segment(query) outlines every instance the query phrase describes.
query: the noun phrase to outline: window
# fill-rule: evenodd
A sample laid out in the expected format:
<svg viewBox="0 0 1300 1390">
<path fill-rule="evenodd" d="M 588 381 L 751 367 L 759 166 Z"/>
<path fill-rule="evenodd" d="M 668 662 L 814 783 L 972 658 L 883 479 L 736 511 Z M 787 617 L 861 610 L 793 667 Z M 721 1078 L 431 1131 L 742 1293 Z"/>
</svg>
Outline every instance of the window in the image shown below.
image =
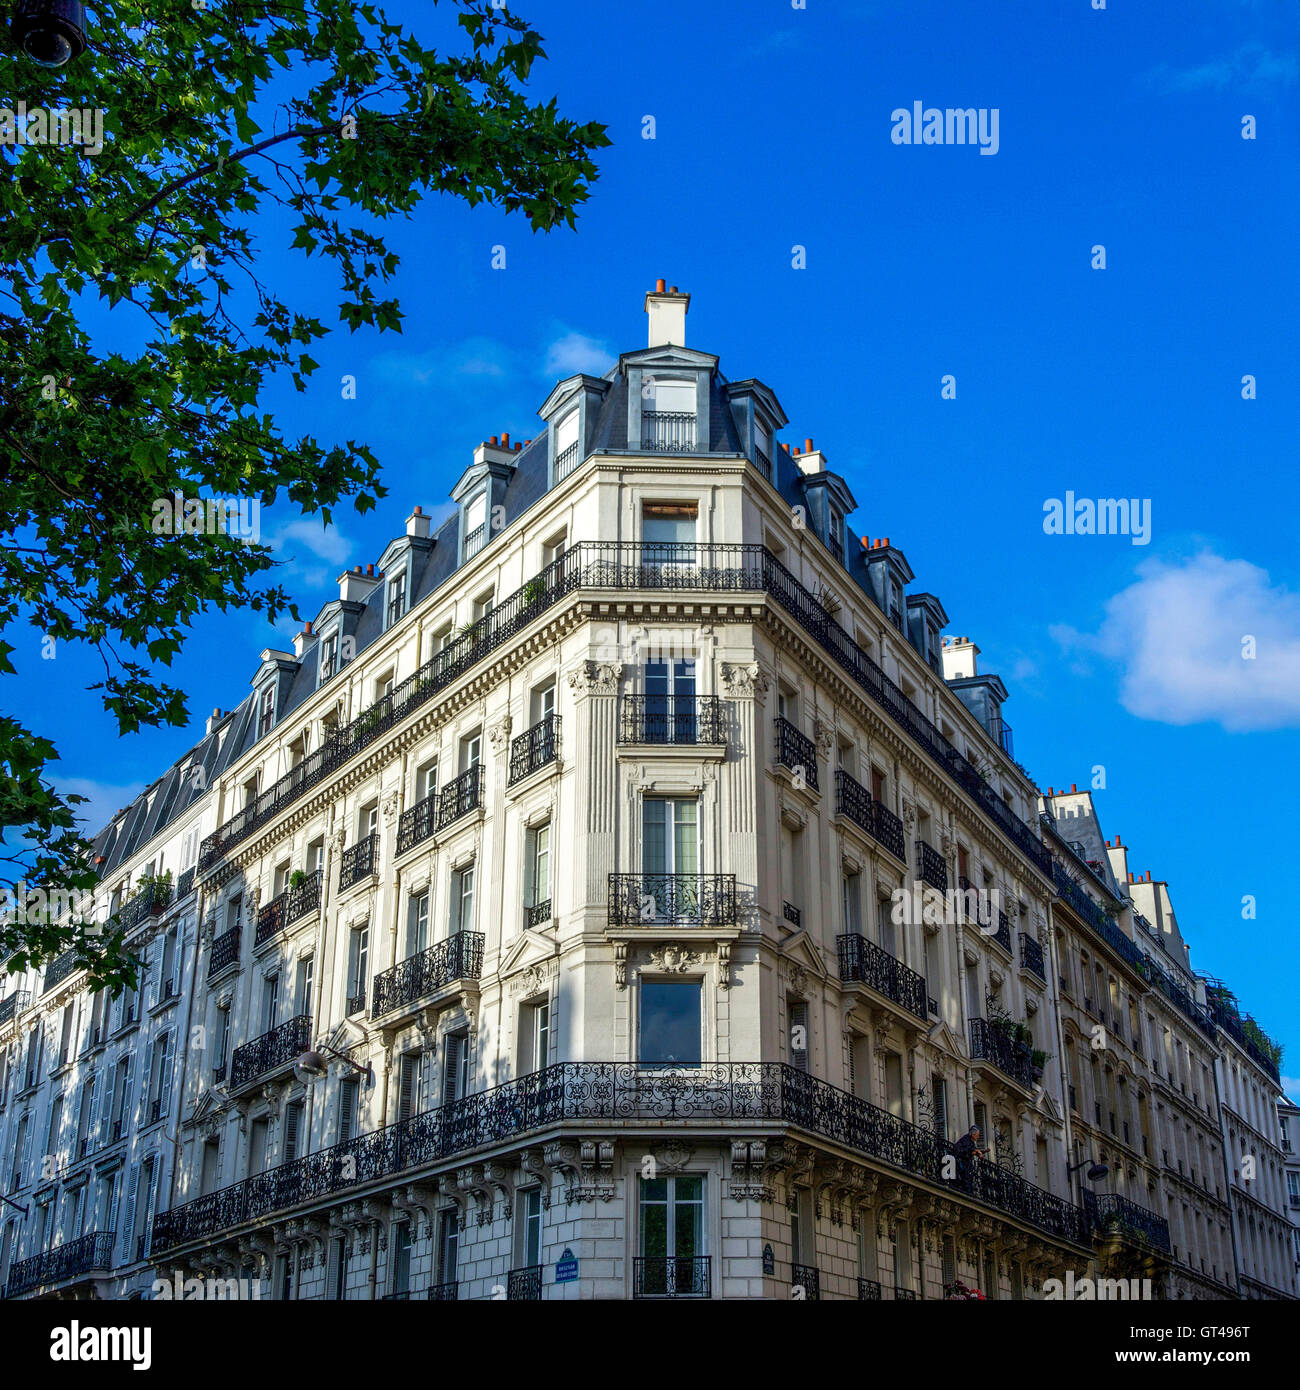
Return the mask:
<svg viewBox="0 0 1300 1390">
<path fill-rule="evenodd" d="M 643 874 L 647 876 L 680 875 L 697 875 L 699 870 L 699 847 L 698 804 L 696 799 L 646 798 L 643 802 L 643 827 L 642 860 Z M 691 892 L 691 885 L 676 884 L 677 896 Z M 647 883 L 643 891 L 653 895 L 657 891 L 654 883 Z M 659 917 L 668 915 L 661 906 L 656 913 Z M 670 885 L 664 885 L 665 891 L 671 891 Z"/>
<path fill-rule="evenodd" d="M 934 1077 L 932 1081 L 933 1095 L 933 1116 L 935 1133 L 941 1138 L 946 1140 L 948 1136 L 948 1102 L 946 1080 L 941 1077 Z"/>
<path fill-rule="evenodd" d="M 78 1137 L 77 1156 L 83 1155 L 89 1146 L 94 1113 L 97 1085 L 97 1074 L 91 1069 L 82 1085 L 78 1121 Z"/>
<path fill-rule="evenodd" d="M 830 540 L 829 547 L 836 558 L 842 561 L 844 557 L 844 524 L 842 516 L 832 507 L 830 514 L 829 536 Z"/>
<path fill-rule="evenodd" d="M 338 1143 L 346 1143 L 356 1135 L 358 1126 L 359 1096 L 359 1078 L 355 1075 L 342 1078 L 339 1085 Z"/>
<path fill-rule="evenodd" d="M 772 480 L 771 457 L 771 433 L 766 424 L 756 417 L 754 423 L 754 434 L 755 464 L 767 479 Z"/>
<path fill-rule="evenodd" d="M 406 572 L 404 568 L 395 574 L 390 581 L 388 586 L 387 621 L 386 625 L 390 627 L 402 617 L 405 611 L 406 595 Z"/>
<path fill-rule="evenodd" d="M 886 1052 L 884 1058 L 885 1096 L 885 1107 L 892 1116 L 901 1117 L 903 1113 L 903 1077 L 901 1056 L 894 1052 Z"/>
<path fill-rule="evenodd" d="M 567 413 L 555 426 L 555 454 L 554 473 L 557 482 L 573 471 L 580 461 L 579 454 L 579 411 L 575 408 Z"/>
<path fill-rule="evenodd" d="M 639 1193 L 639 1248 L 642 1259 L 640 1292 L 646 1296 L 701 1294 L 705 1292 L 702 1258 L 705 1252 L 704 1181 L 703 1176 L 678 1174 L 654 1179 L 641 1178 Z"/>
<path fill-rule="evenodd" d="M 314 980 L 314 956 L 309 955 L 300 959 L 297 966 L 297 976 L 295 992 L 296 1003 L 295 1014 L 310 1017 L 312 1013 Z"/>
<path fill-rule="evenodd" d="M 159 1002 L 169 999 L 179 994 L 178 967 L 178 928 L 174 926 L 163 937 L 162 956 L 159 986 Z"/>
<path fill-rule="evenodd" d="M 536 725 L 551 717 L 555 711 L 555 681 L 551 680 L 531 691 L 530 699 L 530 725 Z"/>
<path fill-rule="evenodd" d="M 469 1092 L 469 1057 L 468 1034 L 464 1032 L 448 1033 L 444 1040 L 443 1079 L 443 1104 L 449 1104 L 461 1099 Z"/>
<path fill-rule="evenodd" d="M 358 823 L 358 840 L 364 840 L 377 832 L 379 811 L 378 801 L 368 803 L 360 809 Z"/>
<path fill-rule="evenodd" d="M 438 1282 L 442 1284 L 454 1283 L 457 1279 L 458 1242 L 458 1212 L 453 1206 L 439 1211 L 437 1259 Z"/>
<path fill-rule="evenodd" d="M 452 934 L 473 929 L 474 917 L 474 886 L 475 866 L 472 861 L 463 867 L 454 871 L 451 876 L 451 907 L 449 930 Z"/>
<path fill-rule="evenodd" d="M 639 989 L 639 1061 L 644 1066 L 700 1066 L 702 1059 L 702 986 L 699 982 L 643 980 Z"/>
<path fill-rule="evenodd" d="M 694 564 L 696 557 L 698 507 L 696 503 L 657 503 L 645 502 L 642 508 L 642 565 L 671 565 Z"/>
<path fill-rule="evenodd" d="M 482 549 L 487 540 L 487 500 L 486 493 L 481 493 L 470 501 L 464 512 L 464 557 L 468 559 Z"/>
<path fill-rule="evenodd" d="M 218 1008 L 216 1018 L 216 1028 L 217 1048 L 214 1060 L 214 1069 L 224 1078 L 229 1052 L 231 1018 L 229 1005 Z"/>
<path fill-rule="evenodd" d="M 549 906 L 551 896 L 550 873 L 550 847 L 551 829 L 550 822 L 534 827 L 527 832 L 526 858 L 526 877 L 525 892 L 527 905 L 534 910 Z"/>
<path fill-rule="evenodd" d="M 788 1007 L 790 1061 L 795 1068 L 806 1072 L 809 1068 L 809 1012 L 807 1002 L 802 1000 L 790 1000 Z"/>
<path fill-rule="evenodd" d="M 279 1007 L 279 993 L 280 979 L 278 971 L 264 976 L 263 991 L 263 1032 L 271 1032 L 275 1027 L 277 1022 Z"/>
<path fill-rule="evenodd" d="M 861 897 L 860 874 L 845 872 L 842 876 L 842 902 L 844 931 L 849 934 L 861 934 Z"/>
<path fill-rule="evenodd" d="M 299 1155 L 301 1142 L 305 1132 L 304 1128 L 305 1110 L 303 1101 L 296 1101 L 286 1105 L 284 1113 L 284 1126 L 281 1161 L 285 1163 L 293 1162 Z"/>
<path fill-rule="evenodd" d="M 815 1256 L 815 1237 L 811 1214 L 810 1192 L 806 1189 L 796 1189 L 794 1205 L 790 1213 L 791 1221 L 791 1263 L 806 1266 L 813 1263 Z"/>
<path fill-rule="evenodd" d="M 406 959 L 409 959 L 424 952 L 428 947 L 430 900 L 430 894 L 427 889 L 418 893 L 411 894 L 408 900 L 407 939 Z"/>
<path fill-rule="evenodd" d="M 200 1176 L 200 1195 L 206 1195 L 219 1189 L 219 1161 L 220 1147 L 219 1140 L 214 1138 L 206 1141 L 203 1147 Z"/>
<path fill-rule="evenodd" d="M 412 1051 L 402 1054 L 399 1060 L 398 1112 L 397 1117 L 399 1121 L 407 1120 L 420 1111 L 420 1072 L 421 1056 L 419 1052 Z"/>
<path fill-rule="evenodd" d="M 368 977 L 368 954 L 369 932 L 368 924 L 351 929 L 349 940 L 349 958 L 347 1010 L 349 1014 L 364 1010 Z"/>
<path fill-rule="evenodd" d="M 398 1295 L 408 1295 L 410 1289 L 411 1234 L 410 1225 L 408 1221 L 394 1223 L 391 1245 L 393 1259 L 391 1292 Z"/>
<path fill-rule="evenodd" d="M 550 1000 L 526 1005 L 521 1009 L 521 1026 L 520 1073 L 525 1074 L 537 1071 L 546 1066 L 549 1060 Z"/>
<path fill-rule="evenodd" d="M 51 1105 L 45 1150 L 46 1155 L 53 1156 L 57 1168 L 64 1106 L 64 1099 L 61 1094 L 54 1097 Z"/>
<path fill-rule="evenodd" d="M 696 687 L 696 665 L 694 659 L 656 660 L 645 663 L 644 721 L 637 742 L 692 744 L 697 742 Z"/>
<path fill-rule="evenodd" d="M 423 764 L 417 771 L 416 778 L 415 798 L 418 803 L 436 795 L 438 784 L 438 770 L 437 759 L 435 758 Z"/>
<path fill-rule="evenodd" d="M 249 1177 L 265 1171 L 267 1166 L 269 1121 L 264 1115 L 251 1121 L 249 1133 L 248 1170 Z"/>
<path fill-rule="evenodd" d="M 275 712 L 275 690 L 274 685 L 268 685 L 261 693 L 259 709 L 258 736 L 261 737 L 270 732 L 274 724 Z"/>
<path fill-rule="evenodd" d="M 331 1262 L 333 1273 L 333 1296 L 336 1301 L 343 1301 L 346 1295 L 347 1257 L 347 1238 L 340 1236 L 333 1243 L 331 1257 Z"/>
<path fill-rule="evenodd" d="M 540 1187 L 532 1187 L 519 1194 L 521 1198 L 516 1231 L 516 1260 L 519 1267 L 533 1267 L 541 1264 L 542 1238 L 542 1193 Z"/>
<path fill-rule="evenodd" d="M 480 730 L 476 730 L 461 740 L 460 755 L 460 770 L 462 774 L 480 765 L 482 758 L 482 735 Z"/>
<path fill-rule="evenodd" d="M 677 452 L 694 450 L 696 444 L 696 385 L 694 381 L 662 381 L 646 379 L 643 385 L 642 444 L 646 450 Z"/>
<path fill-rule="evenodd" d="M 338 656 L 339 638 L 337 632 L 333 632 L 323 639 L 321 645 L 320 678 L 322 683 L 333 676 L 338 668 Z"/>
<path fill-rule="evenodd" d="M 242 903 L 242 894 L 236 893 L 228 902 L 226 908 L 226 930 L 229 931 L 239 927 L 240 919 Z"/>
</svg>

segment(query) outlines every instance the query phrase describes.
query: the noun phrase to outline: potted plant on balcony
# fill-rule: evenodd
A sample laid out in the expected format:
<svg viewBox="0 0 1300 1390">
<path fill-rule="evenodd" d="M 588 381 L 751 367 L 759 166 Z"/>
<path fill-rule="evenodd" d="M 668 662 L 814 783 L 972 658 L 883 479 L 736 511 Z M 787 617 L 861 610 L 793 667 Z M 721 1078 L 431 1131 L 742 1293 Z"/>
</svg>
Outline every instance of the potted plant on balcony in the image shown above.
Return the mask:
<svg viewBox="0 0 1300 1390">
<path fill-rule="evenodd" d="M 1036 1085 L 1041 1081 L 1047 1061 L 1050 1060 L 1051 1054 L 1041 1049 L 1031 1049 L 1031 1062 L 1033 1078 Z"/>
<path fill-rule="evenodd" d="M 958 1279 L 944 1285 L 944 1301 L 987 1301 L 981 1290 L 967 1285 L 962 1281 Z"/>
<path fill-rule="evenodd" d="M 307 879 L 307 875 L 305 871 L 301 869 L 296 869 L 291 872 L 288 881 L 288 885 L 291 890 L 299 888 Z"/>
<path fill-rule="evenodd" d="M 543 580 L 539 577 L 534 577 L 524 585 L 521 592 L 523 607 L 529 607 L 536 603 L 542 598 L 545 591 Z"/>
</svg>

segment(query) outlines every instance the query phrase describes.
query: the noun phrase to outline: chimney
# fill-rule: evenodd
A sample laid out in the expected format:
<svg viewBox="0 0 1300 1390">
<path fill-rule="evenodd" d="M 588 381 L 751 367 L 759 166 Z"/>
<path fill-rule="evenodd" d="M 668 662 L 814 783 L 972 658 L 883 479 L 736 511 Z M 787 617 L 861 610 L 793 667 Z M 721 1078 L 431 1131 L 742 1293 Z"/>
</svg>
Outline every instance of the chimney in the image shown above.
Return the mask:
<svg viewBox="0 0 1300 1390">
<path fill-rule="evenodd" d="M 312 622 L 306 622 L 302 631 L 295 634 L 293 641 L 295 658 L 301 662 L 304 655 L 314 647 L 318 639 L 314 633 Z"/>
<path fill-rule="evenodd" d="M 798 467 L 803 474 L 810 475 L 826 471 L 826 460 L 824 454 L 815 448 L 812 438 L 806 438 L 802 451 L 794 450 L 798 460 Z"/>
<path fill-rule="evenodd" d="M 487 463 L 509 463 L 512 467 L 516 465 L 513 455 L 519 450 L 517 445 L 511 446 L 509 433 L 500 435 L 492 435 L 474 450 L 474 464 L 478 466 Z"/>
<path fill-rule="evenodd" d="M 206 734 L 210 736 L 220 724 L 225 717 L 223 712 L 218 708 L 214 708 L 211 714 L 206 721 Z"/>
<path fill-rule="evenodd" d="M 344 572 L 338 576 L 340 600 L 344 602 L 364 602 L 380 582 L 380 578 L 374 575 L 374 565 L 369 566 L 369 574 L 363 574 L 361 565 L 357 565 L 353 570 Z"/>
<path fill-rule="evenodd" d="M 963 636 L 941 645 L 941 655 L 944 681 L 974 677 L 978 674 L 977 658 L 980 650 L 968 637 Z M 887 546 L 889 540 L 885 539 L 881 544 Z M 1049 787 L 1049 797 L 1053 794 Z"/>
<path fill-rule="evenodd" d="M 680 293 L 675 285 L 666 291 L 664 279 L 658 279 L 656 283 L 656 289 L 645 295 L 645 311 L 648 316 L 648 347 L 673 345 L 685 346 L 685 319 L 689 308 L 690 294 Z"/>
<path fill-rule="evenodd" d="M 425 516 L 420 505 L 415 505 L 411 514 L 406 520 L 405 530 L 408 537 L 423 539 L 429 539 L 431 522 L 429 517 Z"/>
</svg>

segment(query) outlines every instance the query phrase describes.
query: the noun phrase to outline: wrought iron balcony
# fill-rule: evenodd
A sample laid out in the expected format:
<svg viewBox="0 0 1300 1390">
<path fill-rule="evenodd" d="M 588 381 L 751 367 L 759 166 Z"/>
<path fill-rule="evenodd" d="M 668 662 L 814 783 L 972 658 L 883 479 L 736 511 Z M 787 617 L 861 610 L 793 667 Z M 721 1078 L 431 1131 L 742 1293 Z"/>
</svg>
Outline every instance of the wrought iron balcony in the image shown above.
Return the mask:
<svg viewBox="0 0 1300 1390">
<path fill-rule="evenodd" d="M 40 1287 L 56 1284 L 94 1272 L 111 1269 L 115 1231 L 93 1232 L 11 1265 L 5 1289 L 5 1297 L 13 1297 Z"/>
<path fill-rule="evenodd" d="M 482 805 L 483 768 L 480 764 L 472 767 L 442 788 L 439 794 L 437 829 L 440 831 Z"/>
<path fill-rule="evenodd" d="M 685 745 L 722 745 L 727 742 L 724 704 L 717 696 L 631 695 L 622 699 L 619 738 L 620 744 Z"/>
<path fill-rule="evenodd" d="M 235 1049 L 231 1056 L 230 1071 L 232 1088 L 239 1088 L 269 1073 L 290 1065 L 311 1044 L 311 1018 L 306 1015 L 298 1015 L 266 1033 Z"/>
<path fill-rule="evenodd" d="M 1053 861 L 1039 834 L 1019 819 L 977 769 L 939 730 L 786 567 L 761 545 L 579 542 L 442 650 L 397 688 L 333 735 L 302 762 L 203 841 L 198 870 L 204 874 L 231 850 L 361 753 L 367 747 L 570 594 L 581 589 L 603 592 L 646 589 L 655 590 L 765 593 L 799 625 L 982 811 L 1038 870 L 1051 875 Z"/>
<path fill-rule="evenodd" d="M 641 445 L 643 449 L 651 451 L 678 452 L 693 452 L 696 448 L 696 415 L 691 412 L 642 411 Z"/>
<path fill-rule="evenodd" d="M 609 874 L 608 925 L 613 926 L 658 926 L 707 927 L 734 926 L 737 920 L 736 876 L 732 874 Z"/>
<path fill-rule="evenodd" d="M 835 773 L 837 794 L 836 812 L 857 825 L 899 860 L 905 860 L 905 840 L 903 822 L 872 796 L 870 792 L 841 768 Z"/>
<path fill-rule="evenodd" d="M 790 922 L 793 926 L 798 927 L 801 925 L 801 912 L 797 907 L 787 901 L 783 903 L 783 916 L 785 921 Z"/>
<path fill-rule="evenodd" d="M 141 890 L 120 909 L 118 916 L 121 929 L 128 932 L 151 914 L 162 911 L 171 900 L 172 888 L 170 880 L 156 879 L 147 879 Z"/>
<path fill-rule="evenodd" d="M 349 1017 L 366 1011 L 367 989 L 363 983 L 355 989 L 346 999 L 346 1013 Z"/>
<path fill-rule="evenodd" d="M 861 934 L 845 934 L 837 937 L 840 977 L 842 981 L 861 982 L 923 1020 L 927 1019 L 927 995 L 925 979 Z"/>
<path fill-rule="evenodd" d="M 993 722 L 991 729 L 992 734 L 1008 757 L 1014 758 L 1013 730 L 1010 725 L 1000 718 L 996 718 Z"/>
<path fill-rule="evenodd" d="M 997 930 L 990 934 L 992 940 L 1002 947 L 1009 955 L 1013 954 L 1011 934 L 1009 918 L 1006 912 L 999 910 Z"/>
<path fill-rule="evenodd" d="M 776 723 L 777 763 L 789 769 L 803 779 L 804 784 L 816 793 L 819 789 L 816 749 L 814 743 L 785 718 L 777 716 Z"/>
<path fill-rule="evenodd" d="M 1168 1220 L 1118 1194 L 1099 1194 L 1084 1190 L 1084 1210 L 1088 1213 L 1094 1229 L 1100 1233 L 1117 1232 L 1123 1236 L 1143 1241 L 1160 1250 L 1171 1252 L 1171 1242 Z"/>
<path fill-rule="evenodd" d="M 196 868 L 192 866 L 180 874 L 177 884 L 177 900 L 185 898 L 191 891 L 196 873 Z"/>
<path fill-rule="evenodd" d="M 340 858 L 339 887 L 341 892 L 375 873 L 377 869 L 379 838 L 377 833 L 372 833 L 344 850 Z"/>
<path fill-rule="evenodd" d="M 427 1297 L 431 1301 L 458 1301 L 458 1281 L 451 1281 L 430 1286 Z"/>
<path fill-rule="evenodd" d="M 486 525 L 481 525 L 469 531 L 465 537 L 464 554 L 467 560 L 484 548 L 487 538 Z"/>
<path fill-rule="evenodd" d="M 579 443 L 576 441 L 557 454 L 555 461 L 555 478 L 557 482 L 568 476 L 577 467 L 581 460 Z"/>
<path fill-rule="evenodd" d="M 259 910 L 254 944 L 259 945 L 286 929 L 296 921 L 319 908 L 323 873 L 317 869 L 296 886 L 285 890 Z"/>
<path fill-rule="evenodd" d="M 815 1267 L 799 1264 L 791 1264 L 791 1284 L 792 1290 L 801 1290 L 803 1299 L 809 1301 L 815 1301 L 820 1299 L 820 1287 L 819 1270 Z"/>
<path fill-rule="evenodd" d="M 70 948 L 57 955 L 45 968 L 42 989 L 42 993 L 47 993 L 68 978 L 77 968 L 75 948 Z"/>
<path fill-rule="evenodd" d="M 12 1020 L 30 1004 L 30 991 L 24 990 L 17 990 L 0 1001 L 0 1027 Z"/>
<path fill-rule="evenodd" d="M 480 978 L 485 936 L 476 932 L 460 932 L 377 975 L 373 983 L 372 1017 L 379 1017 L 399 1008 L 408 1007 L 456 980 Z"/>
<path fill-rule="evenodd" d="M 988 1061 L 1002 1073 L 1027 1089 L 1032 1089 L 1032 1048 L 1010 1037 L 1003 1031 L 980 1017 L 970 1020 L 971 1056 L 975 1059 Z"/>
<path fill-rule="evenodd" d="M 227 967 L 237 961 L 239 957 L 241 928 L 236 926 L 223 934 L 214 938 L 211 946 L 208 970 L 208 978 L 212 978 Z"/>
<path fill-rule="evenodd" d="M 711 1294 L 711 1256 L 681 1257 L 653 1257 L 639 1256 L 634 1258 L 633 1298 L 639 1299 L 688 1298 L 709 1298 Z"/>
<path fill-rule="evenodd" d="M 550 920 L 552 916 L 552 900 L 548 898 L 533 905 L 524 906 L 525 926 L 531 928 L 541 925 Z"/>
<path fill-rule="evenodd" d="M 540 1301 L 542 1284 L 542 1265 L 534 1265 L 510 1270 L 507 1276 L 507 1301 Z"/>
<path fill-rule="evenodd" d="M 1038 1187 L 995 1163 L 978 1161 L 969 1164 L 958 1186 L 944 1176 L 950 1147 L 934 1133 L 785 1063 L 707 1063 L 694 1068 L 646 1068 L 634 1063 L 574 1062 L 554 1064 L 500 1085 L 283 1164 L 159 1214 L 153 1223 L 155 1255 L 257 1222 L 272 1213 L 333 1196 L 398 1174 L 411 1172 L 569 1122 L 656 1120 L 712 1128 L 733 1121 L 748 1125 L 769 1120 L 829 1140 L 867 1158 L 918 1177 L 940 1189 L 954 1190 L 1080 1249 L 1089 1249 L 1088 1222 L 1081 1208 Z"/>
<path fill-rule="evenodd" d="M 857 1281 L 857 1296 L 859 1301 L 882 1301 L 882 1286 L 877 1280 L 859 1277 Z"/>
<path fill-rule="evenodd" d="M 918 875 L 922 882 L 946 894 L 948 884 L 947 867 L 941 854 L 923 839 L 919 838 L 915 842 Z"/>
<path fill-rule="evenodd" d="M 402 854 L 433 835 L 436 829 L 439 794 L 435 792 L 401 813 L 399 824 L 396 849 L 398 854 Z"/>
<path fill-rule="evenodd" d="M 1037 939 L 1022 930 L 1020 934 L 1020 957 L 1021 967 L 1036 975 L 1040 980 L 1046 981 L 1044 952 L 1041 944 Z"/>
<path fill-rule="evenodd" d="M 894 1299 L 897 1301 L 901 1300 L 906 1301 L 918 1301 L 918 1295 L 915 1291 L 904 1287 L 895 1285 L 894 1288 Z"/>
<path fill-rule="evenodd" d="M 512 785 L 541 768 L 555 762 L 559 758 L 560 747 L 561 719 L 557 714 L 551 713 L 512 740 L 510 748 L 508 784 Z"/>
</svg>

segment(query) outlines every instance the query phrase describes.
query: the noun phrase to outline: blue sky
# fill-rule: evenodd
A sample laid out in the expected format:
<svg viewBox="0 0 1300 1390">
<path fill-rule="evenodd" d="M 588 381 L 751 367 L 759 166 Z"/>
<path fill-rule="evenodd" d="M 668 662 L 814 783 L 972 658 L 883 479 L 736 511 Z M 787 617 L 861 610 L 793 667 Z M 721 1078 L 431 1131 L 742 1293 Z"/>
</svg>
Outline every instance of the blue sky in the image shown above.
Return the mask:
<svg viewBox="0 0 1300 1390">
<path fill-rule="evenodd" d="M 434 201 L 387 234 L 404 261 L 397 287 L 408 315 L 403 336 L 338 333 L 314 355 L 324 364 L 308 393 L 268 396 L 288 431 L 369 441 L 383 463 L 390 496 L 374 518 L 341 513 L 334 533 L 275 509 L 262 518 L 289 562 L 284 577 L 312 615 L 344 565 L 373 561 L 415 501 L 436 508 L 488 434 L 530 435 L 552 381 L 645 343 L 641 296 L 659 275 L 693 293 L 687 341 L 719 355 L 729 377 L 759 376 L 775 388 L 791 420 L 787 441 L 813 437 L 860 499 L 854 529 L 901 544 L 918 576 L 1009 684 L 1017 755 L 1042 785 L 1084 784 L 1103 765 L 1102 828 L 1134 847 L 1132 866 L 1168 880 L 1197 968 L 1221 976 L 1289 1051 L 1284 1071 L 1300 1076 L 1299 947 L 1288 905 L 1300 895 L 1286 770 L 1300 760 L 1300 583 L 1293 540 L 1299 387 L 1294 362 L 1300 208 L 1296 9 L 1277 0 L 1009 3 L 958 0 L 660 3 L 651 8 L 518 0 L 548 44 L 531 89 L 577 118 L 606 121 L 614 142 L 576 232 L 539 236 L 490 210 Z M 85 687 L 95 667 L 74 650 L 42 663 L 33 637 L 8 707 L 57 740 L 64 787 L 90 793 L 97 816 L 111 812 L 189 746 L 207 710 L 241 699 L 263 646 L 289 644 L 247 615 L 213 616 L 198 625 L 172 675 L 190 692 L 194 726 L 121 739 Z M 891 143 L 891 111 L 915 102 L 999 110 L 999 151 Z M 1043 503 L 1065 495 L 1151 499 L 1153 539 L 1043 535 Z M 328 321 L 334 313 L 317 266 L 285 254 L 283 229 L 268 222 L 264 246 L 277 283 Z M 427 33 L 427 5 L 390 5 Z M 343 374 L 357 376 L 358 399 L 340 399 Z M 940 399 L 943 375 L 956 377 L 956 400 Z M 1243 635 L 1256 636 L 1256 660 L 1241 659 Z M 1258 138 L 1242 140 L 1242 116 L 1255 117 Z M 1095 244 L 1106 246 L 1106 270 L 1090 266 Z M 1245 894 L 1257 898 L 1256 920 L 1241 918 Z M 1241 399 L 1246 374 L 1256 377 L 1257 399 Z M 490 268 L 496 244 L 506 247 L 506 269 Z"/>
</svg>

